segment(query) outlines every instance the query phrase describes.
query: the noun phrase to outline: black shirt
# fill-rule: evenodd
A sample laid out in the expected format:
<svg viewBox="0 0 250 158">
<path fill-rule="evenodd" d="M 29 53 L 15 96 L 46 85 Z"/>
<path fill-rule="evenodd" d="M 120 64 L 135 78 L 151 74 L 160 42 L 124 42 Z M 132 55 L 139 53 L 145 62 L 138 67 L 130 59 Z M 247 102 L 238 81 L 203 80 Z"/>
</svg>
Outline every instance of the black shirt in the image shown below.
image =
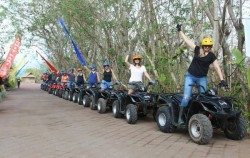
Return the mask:
<svg viewBox="0 0 250 158">
<path fill-rule="evenodd" d="M 192 75 L 196 77 L 203 77 L 207 76 L 208 71 L 209 67 L 209 65 L 215 61 L 216 59 L 216 55 L 215 57 L 214 53 L 210 52 L 205 56 L 203 57 L 199 57 L 200 49 L 200 47 L 198 46 L 196 46 L 194 52 L 194 56 L 192 61 L 188 69 L 188 72 Z"/>
<path fill-rule="evenodd" d="M 111 82 L 112 76 L 112 74 L 111 69 L 109 72 L 105 71 L 103 73 L 103 80 L 107 82 Z"/>
</svg>

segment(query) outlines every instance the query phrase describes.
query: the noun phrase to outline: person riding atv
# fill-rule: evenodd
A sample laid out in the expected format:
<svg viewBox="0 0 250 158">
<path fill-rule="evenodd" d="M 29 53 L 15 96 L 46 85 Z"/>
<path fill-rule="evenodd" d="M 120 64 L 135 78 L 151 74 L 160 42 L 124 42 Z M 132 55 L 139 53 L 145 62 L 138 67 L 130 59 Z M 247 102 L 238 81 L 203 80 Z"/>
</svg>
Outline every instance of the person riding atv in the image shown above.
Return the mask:
<svg viewBox="0 0 250 158">
<path fill-rule="evenodd" d="M 203 86 L 201 87 L 204 87 L 204 91 L 202 88 L 199 88 L 199 92 L 203 94 L 206 90 L 207 86 L 207 76 L 210 64 L 212 64 L 217 72 L 219 77 L 221 81 L 221 85 L 225 86 L 226 88 L 227 84 L 223 78 L 222 72 L 217 59 L 214 53 L 211 52 L 212 46 L 213 46 L 213 42 L 211 38 L 203 38 L 201 42 L 201 47 L 196 45 L 184 34 L 181 28 L 181 24 L 177 24 L 177 30 L 187 45 L 193 50 L 194 50 L 194 56 L 192 61 L 185 76 L 184 91 L 184 96 L 181 102 L 180 107 L 178 123 L 183 124 L 184 122 L 182 118 L 183 112 L 184 112 L 184 108 L 187 106 L 192 94 L 192 87 L 188 85 L 194 85 L 192 84 L 196 83 Z"/>
</svg>

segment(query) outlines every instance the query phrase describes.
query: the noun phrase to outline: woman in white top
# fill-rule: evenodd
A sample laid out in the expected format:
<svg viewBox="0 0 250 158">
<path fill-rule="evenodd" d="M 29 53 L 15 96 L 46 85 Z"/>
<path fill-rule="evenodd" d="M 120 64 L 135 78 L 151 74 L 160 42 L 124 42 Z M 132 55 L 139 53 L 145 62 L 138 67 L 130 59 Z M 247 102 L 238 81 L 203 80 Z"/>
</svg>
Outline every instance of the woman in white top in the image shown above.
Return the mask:
<svg viewBox="0 0 250 158">
<path fill-rule="evenodd" d="M 129 54 L 128 54 L 125 59 L 125 62 L 128 66 L 130 70 L 131 74 L 129 81 L 129 83 L 136 83 L 140 86 L 144 86 L 142 80 L 143 74 L 152 82 L 153 82 L 150 77 L 146 70 L 145 66 L 141 65 L 141 56 L 137 55 L 133 56 L 133 64 L 129 63 L 128 60 L 130 56 Z M 130 94 L 134 92 L 135 87 L 136 86 L 132 84 L 128 84 L 128 94 Z"/>
</svg>

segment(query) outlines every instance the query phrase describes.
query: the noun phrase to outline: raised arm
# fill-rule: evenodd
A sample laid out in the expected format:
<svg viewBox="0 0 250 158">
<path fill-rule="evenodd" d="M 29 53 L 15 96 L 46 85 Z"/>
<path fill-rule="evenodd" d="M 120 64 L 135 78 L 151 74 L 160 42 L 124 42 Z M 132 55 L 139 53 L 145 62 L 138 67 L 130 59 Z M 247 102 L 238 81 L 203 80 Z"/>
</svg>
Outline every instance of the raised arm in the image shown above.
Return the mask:
<svg viewBox="0 0 250 158">
<path fill-rule="evenodd" d="M 176 30 L 180 33 L 179 34 L 188 46 L 193 50 L 194 50 L 196 45 L 192 42 L 192 40 L 187 37 L 183 32 L 181 29 L 181 25 L 179 23 L 176 28 L 178 29 Z"/>
<path fill-rule="evenodd" d="M 127 56 L 126 54 L 125 61 L 126 64 L 129 68 L 130 64 L 128 60 L 130 56 L 130 54 L 128 54 Z"/>
<path fill-rule="evenodd" d="M 84 68 L 90 73 L 91 71 L 85 64 Z"/>
</svg>

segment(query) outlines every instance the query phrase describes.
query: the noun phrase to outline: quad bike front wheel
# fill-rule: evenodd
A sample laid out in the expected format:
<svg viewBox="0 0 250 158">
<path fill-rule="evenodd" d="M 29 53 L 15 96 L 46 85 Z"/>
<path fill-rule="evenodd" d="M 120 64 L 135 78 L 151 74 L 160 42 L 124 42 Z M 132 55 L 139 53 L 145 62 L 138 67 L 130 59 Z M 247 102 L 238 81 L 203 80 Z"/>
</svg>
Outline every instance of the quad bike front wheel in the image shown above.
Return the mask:
<svg viewBox="0 0 250 158">
<path fill-rule="evenodd" d="M 208 144 L 210 140 L 212 137 L 213 133 L 213 129 L 210 121 L 207 116 L 206 116 L 202 114 L 195 114 L 190 118 L 188 128 L 189 131 L 189 134 L 192 140 L 196 143 L 201 145 Z"/>
<path fill-rule="evenodd" d="M 65 91 L 64 95 L 64 99 L 67 100 L 68 100 L 69 92 L 67 91 Z"/>
<path fill-rule="evenodd" d="M 168 106 L 164 106 L 160 107 L 157 111 L 156 116 L 156 121 L 158 126 L 161 131 L 167 133 L 171 133 L 175 132 L 176 128 L 177 127 L 172 124 L 172 119 L 170 109 Z"/>
<path fill-rule="evenodd" d="M 115 118 L 120 118 L 121 116 L 119 105 L 119 101 L 117 100 L 115 100 L 112 105 L 112 111 L 114 115 Z"/>
<path fill-rule="evenodd" d="M 97 109 L 99 113 L 105 113 L 106 111 L 106 100 L 103 98 L 99 98 L 97 104 Z"/>
<path fill-rule="evenodd" d="M 228 121 L 228 125 L 225 129 L 224 132 L 227 138 L 234 140 L 240 140 L 244 137 L 246 136 L 247 132 L 247 126 L 246 122 L 242 116 L 241 114 L 239 117 L 230 119 Z"/>
<path fill-rule="evenodd" d="M 138 118 L 137 113 L 137 109 L 136 105 L 132 104 L 128 104 L 126 107 L 126 112 L 125 113 L 126 119 L 129 124 L 135 124 L 136 123 Z"/>
</svg>

